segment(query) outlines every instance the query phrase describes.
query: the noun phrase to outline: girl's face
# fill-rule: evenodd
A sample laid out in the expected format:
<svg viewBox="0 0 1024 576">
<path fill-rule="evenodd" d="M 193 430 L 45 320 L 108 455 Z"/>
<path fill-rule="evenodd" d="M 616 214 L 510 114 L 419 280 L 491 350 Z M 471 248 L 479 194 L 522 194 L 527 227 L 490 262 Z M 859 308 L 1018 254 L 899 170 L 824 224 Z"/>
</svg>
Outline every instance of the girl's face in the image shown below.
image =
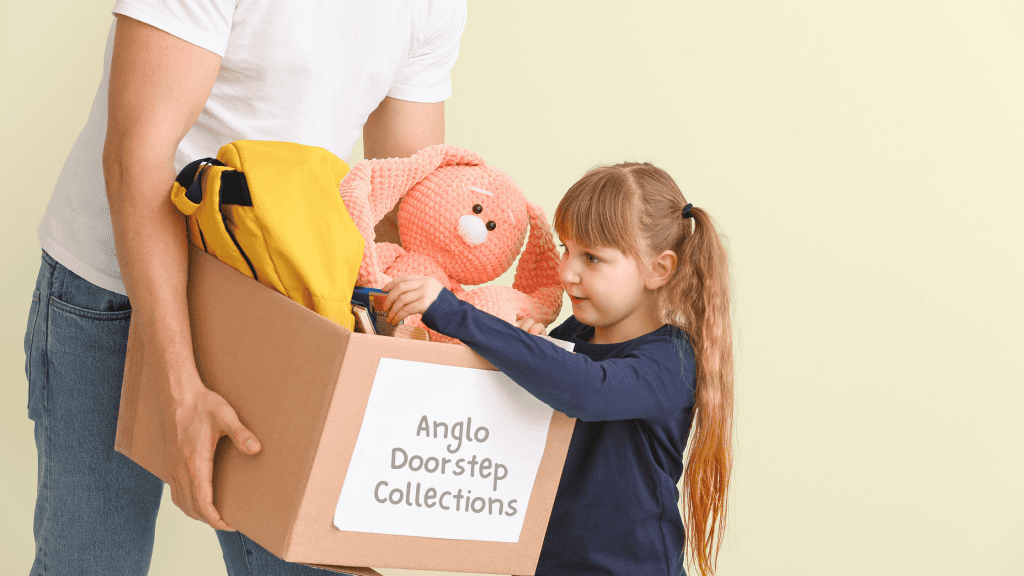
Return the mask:
<svg viewBox="0 0 1024 576">
<path fill-rule="evenodd" d="M 573 314 L 580 322 L 596 328 L 592 343 L 613 343 L 626 341 L 650 332 L 661 326 L 657 303 L 657 291 L 647 288 L 640 262 L 614 247 L 584 247 L 568 239 L 564 239 L 563 252 L 559 266 L 561 281 L 572 303 Z"/>
</svg>

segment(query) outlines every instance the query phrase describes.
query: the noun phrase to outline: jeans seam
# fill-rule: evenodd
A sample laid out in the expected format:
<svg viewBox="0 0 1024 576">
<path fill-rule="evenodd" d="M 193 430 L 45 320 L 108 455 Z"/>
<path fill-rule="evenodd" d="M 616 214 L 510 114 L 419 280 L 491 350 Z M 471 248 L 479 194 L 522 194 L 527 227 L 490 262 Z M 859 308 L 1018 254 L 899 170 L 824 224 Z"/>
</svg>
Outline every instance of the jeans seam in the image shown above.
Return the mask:
<svg viewBox="0 0 1024 576">
<path fill-rule="evenodd" d="M 36 327 L 39 317 L 41 302 L 41 295 L 38 289 L 34 289 L 31 307 L 34 308 L 34 315 L 30 311 L 29 325 L 27 326 L 28 336 L 28 346 L 26 352 L 26 376 L 30 388 L 33 371 L 32 354 L 34 347 Z"/>
<path fill-rule="evenodd" d="M 67 285 L 70 274 L 70 270 L 65 267 L 64 273 L 62 274 L 60 290 L 59 294 L 56 298 L 61 301 L 65 300 L 68 293 Z M 50 297 L 53 298 L 53 294 L 51 291 Z"/>
<path fill-rule="evenodd" d="M 242 545 L 243 555 L 244 560 L 247 574 L 250 576 L 253 576 L 253 572 L 249 562 L 249 557 L 251 553 L 244 537 L 241 532 L 236 532 L 239 538 Z"/>
<path fill-rule="evenodd" d="M 52 273 L 54 266 L 49 262 L 48 258 L 52 259 L 51 255 L 43 250 L 44 257 L 42 258 L 42 262 L 43 266 L 48 270 L 48 274 L 52 275 Z"/>
<path fill-rule="evenodd" d="M 52 293 L 55 269 L 51 268 L 47 284 L 47 293 L 45 313 L 44 333 L 40 342 L 41 350 L 40 367 L 42 380 L 38 383 L 41 387 L 42 401 L 42 409 L 41 420 L 43 428 L 43 488 L 45 494 L 43 518 L 40 540 L 41 551 L 40 556 L 43 574 L 48 574 L 47 557 L 50 516 L 50 508 L 51 498 L 49 493 L 50 479 L 50 467 L 48 461 L 49 447 L 52 443 L 49 421 L 49 364 L 50 314 L 49 297 Z M 40 306 L 44 305 L 40 294 Z"/>
</svg>

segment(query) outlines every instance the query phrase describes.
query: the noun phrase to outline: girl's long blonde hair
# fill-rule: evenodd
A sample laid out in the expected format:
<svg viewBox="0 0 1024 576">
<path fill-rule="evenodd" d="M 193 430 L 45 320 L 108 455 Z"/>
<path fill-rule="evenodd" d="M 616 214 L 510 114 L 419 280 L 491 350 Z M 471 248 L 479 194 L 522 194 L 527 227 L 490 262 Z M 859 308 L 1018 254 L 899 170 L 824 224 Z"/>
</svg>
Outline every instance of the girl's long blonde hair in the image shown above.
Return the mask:
<svg viewBox="0 0 1024 576">
<path fill-rule="evenodd" d="M 732 460 L 733 372 L 729 280 L 726 252 L 709 214 L 699 207 L 691 207 L 690 218 L 683 218 L 687 201 L 668 173 L 648 163 L 624 163 L 594 168 L 568 190 L 555 211 L 554 224 L 557 234 L 585 246 L 616 248 L 642 262 L 651 256 L 672 249 L 679 261 L 671 278 L 659 291 L 664 322 L 683 328 L 696 354 L 695 411 L 683 483 L 685 520 L 689 561 L 703 574 L 713 575 L 724 534 Z"/>
</svg>

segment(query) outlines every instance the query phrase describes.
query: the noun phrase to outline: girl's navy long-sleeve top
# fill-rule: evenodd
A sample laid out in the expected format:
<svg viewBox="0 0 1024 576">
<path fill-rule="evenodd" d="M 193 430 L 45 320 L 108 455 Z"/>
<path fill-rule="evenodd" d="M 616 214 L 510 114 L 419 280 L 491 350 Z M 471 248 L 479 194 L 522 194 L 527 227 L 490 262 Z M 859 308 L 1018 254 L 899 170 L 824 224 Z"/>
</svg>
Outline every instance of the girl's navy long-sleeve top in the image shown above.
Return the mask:
<svg viewBox="0 0 1024 576">
<path fill-rule="evenodd" d="M 694 352 L 681 329 L 667 325 L 635 339 L 615 344 L 590 344 L 594 329 L 571 317 L 549 333 L 553 337 L 575 343 L 573 354 L 542 338 L 536 337 L 455 297 L 445 288 L 422 316 L 424 323 L 432 329 L 461 340 L 541 401 L 577 419 L 537 568 L 537 575 L 680 575 L 685 534 L 679 510 L 677 485 L 683 471 L 683 454 L 693 416 Z"/>
</svg>

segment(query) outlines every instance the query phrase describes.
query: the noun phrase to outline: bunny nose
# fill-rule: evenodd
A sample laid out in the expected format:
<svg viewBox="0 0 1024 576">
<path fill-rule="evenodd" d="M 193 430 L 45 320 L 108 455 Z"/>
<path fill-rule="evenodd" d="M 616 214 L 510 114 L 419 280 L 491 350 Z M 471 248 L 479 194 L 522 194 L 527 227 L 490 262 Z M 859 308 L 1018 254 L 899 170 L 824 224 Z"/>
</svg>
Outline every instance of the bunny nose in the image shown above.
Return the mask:
<svg viewBox="0 0 1024 576">
<path fill-rule="evenodd" d="M 464 215 L 459 220 L 458 232 L 464 241 L 471 246 L 478 246 L 486 241 L 488 231 L 484 222 L 479 217 L 472 215 Z"/>
</svg>

